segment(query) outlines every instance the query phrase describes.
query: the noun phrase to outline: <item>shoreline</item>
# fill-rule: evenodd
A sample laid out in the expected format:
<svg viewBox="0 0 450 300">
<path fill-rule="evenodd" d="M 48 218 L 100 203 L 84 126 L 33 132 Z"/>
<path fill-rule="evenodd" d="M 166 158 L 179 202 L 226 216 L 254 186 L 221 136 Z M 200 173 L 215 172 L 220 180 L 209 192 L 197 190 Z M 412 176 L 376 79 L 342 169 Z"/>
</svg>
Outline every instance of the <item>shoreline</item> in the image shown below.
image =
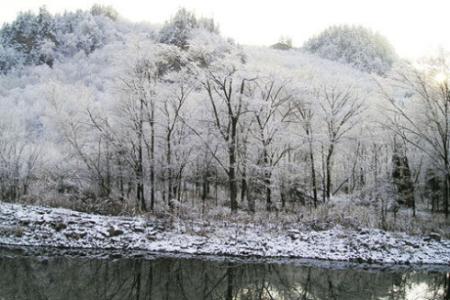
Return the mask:
<svg viewBox="0 0 450 300">
<path fill-rule="evenodd" d="M 77 249 L 139 253 L 139 255 L 154 254 L 168 255 L 207 256 L 254 260 L 315 260 L 348 264 L 360 264 L 364 266 L 406 266 L 404 267 L 431 265 L 450 267 L 450 240 L 436 240 L 426 236 L 412 236 L 402 233 L 385 232 L 377 229 L 348 230 L 337 225 L 330 229 L 321 231 L 302 230 L 300 224 L 284 230 L 270 230 L 254 224 L 246 224 L 199 222 L 194 223 L 178 220 L 172 223 L 152 217 L 118 217 L 104 216 L 82 213 L 66 209 L 32 206 L 0 202 L 0 247 L 46 247 L 64 249 Z"/>
</svg>

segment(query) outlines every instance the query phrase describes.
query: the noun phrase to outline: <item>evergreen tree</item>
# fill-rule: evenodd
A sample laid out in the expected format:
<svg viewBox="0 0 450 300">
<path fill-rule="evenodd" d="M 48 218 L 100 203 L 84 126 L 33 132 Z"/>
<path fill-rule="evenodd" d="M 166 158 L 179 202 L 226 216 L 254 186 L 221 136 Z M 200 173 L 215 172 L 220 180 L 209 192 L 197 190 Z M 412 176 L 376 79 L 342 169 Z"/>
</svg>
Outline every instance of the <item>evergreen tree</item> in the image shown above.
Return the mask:
<svg viewBox="0 0 450 300">
<path fill-rule="evenodd" d="M 201 28 L 214 33 L 218 33 L 218 28 L 213 19 L 205 18 L 197 19 L 195 15 L 191 12 L 184 8 L 180 8 L 177 12 L 173 18 L 168 22 L 164 26 L 161 30 L 159 39 L 161 43 L 170 44 L 175 45 L 183 49 L 187 49 L 188 45 L 188 41 L 191 36 L 191 34 L 194 29 Z"/>
</svg>

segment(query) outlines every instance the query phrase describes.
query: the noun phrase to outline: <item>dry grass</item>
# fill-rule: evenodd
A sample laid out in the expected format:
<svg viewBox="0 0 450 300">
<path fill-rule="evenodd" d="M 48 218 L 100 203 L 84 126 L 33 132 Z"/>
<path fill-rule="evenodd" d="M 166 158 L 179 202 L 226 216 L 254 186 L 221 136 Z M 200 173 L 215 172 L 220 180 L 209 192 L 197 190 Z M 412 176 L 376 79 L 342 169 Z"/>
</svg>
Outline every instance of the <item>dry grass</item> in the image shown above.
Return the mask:
<svg viewBox="0 0 450 300">
<path fill-rule="evenodd" d="M 245 225 L 254 224 L 270 230 L 279 230 L 302 227 L 307 230 L 325 230 L 333 227 L 338 224 L 345 228 L 357 230 L 363 228 L 373 228 L 396 232 L 404 232 L 413 235 L 427 235 L 432 232 L 436 232 L 446 238 L 450 238 L 450 219 L 446 219 L 443 214 L 432 214 L 424 210 L 418 212 L 414 218 L 410 209 L 402 209 L 395 214 L 388 211 L 382 221 L 381 212 L 377 206 L 367 204 L 352 200 L 338 201 L 320 205 L 317 209 L 307 206 L 300 206 L 295 208 L 295 212 L 290 209 L 282 211 L 266 212 L 262 209 L 255 213 L 241 210 L 233 214 L 229 208 L 219 207 L 214 207 L 206 210 L 204 214 L 189 205 L 182 205 L 171 215 L 172 219 L 178 219 L 187 222 L 196 222 L 222 224 L 232 223 Z"/>
</svg>

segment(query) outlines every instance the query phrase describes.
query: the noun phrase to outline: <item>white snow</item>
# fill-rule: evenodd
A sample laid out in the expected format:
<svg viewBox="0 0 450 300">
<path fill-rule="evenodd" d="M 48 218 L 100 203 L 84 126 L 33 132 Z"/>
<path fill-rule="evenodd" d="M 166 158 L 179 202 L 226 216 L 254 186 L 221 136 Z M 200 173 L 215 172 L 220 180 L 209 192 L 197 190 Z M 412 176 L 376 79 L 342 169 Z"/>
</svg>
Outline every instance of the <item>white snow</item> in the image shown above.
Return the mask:
<svg viewBox="0 0 450 300">
<path fill-rule="evenodd" d="M 264 228 L 260 225 L 212 223 L 162 220 L 154 217 L 143 218 L 100 216 L 62 209 L 20 205 L 0 202 L 0 245 L 40 246 L 70 248 L 111 249 L 143 250 L 155 252 L 167 252 L 193 254 L 215 255 L 305 258 L 329 260 L 365 262 L 384 264 L 450 264 L 450 240 L 437 241 L 426 237 L 412 236 L 406 234 L 385 232 L 377 229 L 365 229 L 358 231 L 345 229 L 338 225 L 329 230 L 319 231 L 305 231 L 301 225 L 281 231 Z"/>
</svg>

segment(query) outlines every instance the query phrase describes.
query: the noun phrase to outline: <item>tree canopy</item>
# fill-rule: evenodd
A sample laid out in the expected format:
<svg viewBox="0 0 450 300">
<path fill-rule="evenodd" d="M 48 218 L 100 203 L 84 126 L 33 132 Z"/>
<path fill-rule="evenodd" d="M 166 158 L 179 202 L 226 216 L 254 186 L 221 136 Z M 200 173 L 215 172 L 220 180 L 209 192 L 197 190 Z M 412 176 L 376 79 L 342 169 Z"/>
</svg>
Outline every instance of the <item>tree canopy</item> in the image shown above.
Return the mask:
<svg viewBox="0 0 450 300">
<path fill-rule="evenodd" d="M 326 29 L 318 35 L 308 40 L 303 47 L 306 51 L 319 55 L 320 57 L 348 64 L 362 71 L 371 73 L 384 74 L 391 68 L 397 57 L 394 48 L 386 38 L 380 34 L 370 30 L 361 26 L 352 26 L 342 25 L 340 26 L 332 26 Z"/>
</svg>

